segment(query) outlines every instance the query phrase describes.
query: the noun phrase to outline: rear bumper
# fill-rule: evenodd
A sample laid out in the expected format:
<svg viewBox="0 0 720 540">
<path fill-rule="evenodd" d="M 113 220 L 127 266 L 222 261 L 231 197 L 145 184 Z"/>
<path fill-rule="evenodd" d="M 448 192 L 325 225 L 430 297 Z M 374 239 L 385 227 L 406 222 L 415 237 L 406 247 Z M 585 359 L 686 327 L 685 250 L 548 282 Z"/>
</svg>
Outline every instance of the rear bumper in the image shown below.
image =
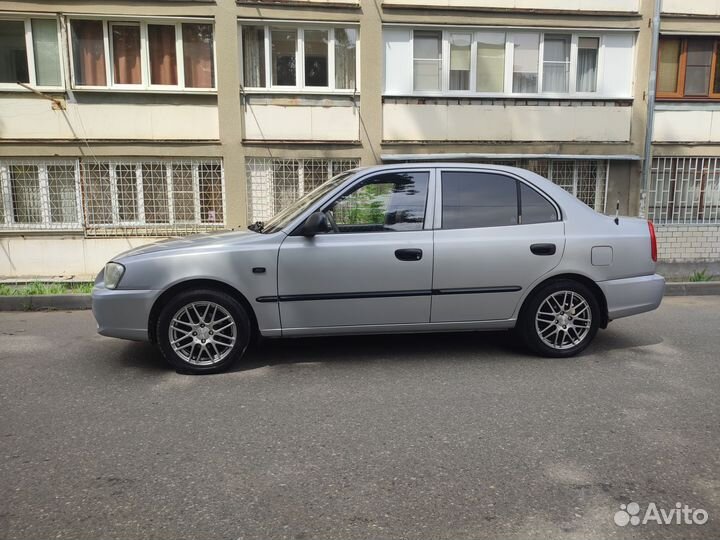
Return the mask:
<svg viewBox="0 0 720 540">
<path fill-rule="evenodd" d="M 150 311 L 160 291 L 150 290 L 110 290 L 100 285 L 94 287 L 92 293 L 92 310 L 98 326 L 98 333 L 105 336 L 140 341 L 149 341 L 148 326 Z"/>
<path fill-rule="evenodd" d="M 657 274 L 653 275 L 606 281 L 597 283 L 605 295 L 608 307 L 608 315 L 610 320 L 621 318 L 657 309 L 661 303 L 665 287 L 665 279 Z"/>
</svg>

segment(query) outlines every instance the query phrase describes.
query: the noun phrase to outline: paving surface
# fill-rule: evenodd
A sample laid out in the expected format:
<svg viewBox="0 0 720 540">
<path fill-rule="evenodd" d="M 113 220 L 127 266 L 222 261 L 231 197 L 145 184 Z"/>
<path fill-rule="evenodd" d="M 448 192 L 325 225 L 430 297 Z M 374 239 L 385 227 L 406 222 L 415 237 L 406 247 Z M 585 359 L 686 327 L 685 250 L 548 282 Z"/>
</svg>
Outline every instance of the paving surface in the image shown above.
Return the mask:
<svg viewBox="0 0 720 540">
<path fill-rule="evenodd" d="M 267 342 L 254 349 L 248 362 L 228 374 L 200 377 L 179 375 L 165 367 L 153 346 L 97 337 L 90 312 L 0 313 L 0 538 L 200 538 L 451 539 L 476 538 L 718 538 L 720 532 L 720 297 L 667 297 L 659 311 L 612 323 L 583 357 L 569 360 L 536 359 L 522 352 L 507 333 L 335 338 Z M 650 502 L 669 512 L 677 502 L 708 511 L 706 525 L 614 525 L 613 515 L 632 500 L 641 504 L 641 517 Z"/>
</svg>

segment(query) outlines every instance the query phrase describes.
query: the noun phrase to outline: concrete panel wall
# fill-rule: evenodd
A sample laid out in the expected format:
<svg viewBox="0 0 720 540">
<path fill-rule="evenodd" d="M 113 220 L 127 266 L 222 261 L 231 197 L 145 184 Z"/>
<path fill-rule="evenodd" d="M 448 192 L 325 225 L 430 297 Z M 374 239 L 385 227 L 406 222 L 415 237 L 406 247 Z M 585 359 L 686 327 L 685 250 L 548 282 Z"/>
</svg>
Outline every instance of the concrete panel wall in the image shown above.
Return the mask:
<svg viewBox="0 0 720 540">
<path fill-rule="evenodd" d="M 202 103 L 177 105 L 173 103 L 157 103 L 107 102 L 81 103 L 67 102 L 67 111 L 53 110 L 51 102 L 33 95 L 17 94 L 0 95 L 0 139 L 73 139 L 77 138 L 98 139 L 167 140 L 219 140 L 218 121 L 218 109 L 216 104 Z"/>
<path fill-rule="evenodd" d="M 663 0 L 662 12 L 666 14 L 704 15 L 720 15 L 720 0 Z"/>
<path fill-rule="evenodd" d="M 591 141 L 613 142 L 628 141 L 630 137 L 631 107 L 561 106 L 507 106 L 452 104 L 427 104 L 386 103 L 383 107 L 383 139 L 390 141 Z"/>
<path fill-rule="evenodd" d="M 547 10 L 590 11 L 629 12 L 637 12 L 639 8 L 639 0 L 383 0 L 383 6 L 426 6 L 449 7 L 488 8 Z"/>
<path fill-rule="evenodd" d="M 5 278 L 42 276 L 47 277 L 76 277 L 93 279 L 103 266 L 116 255 L 131 248 L 157 241 L 162 238 L 141 237 L 113 238 L 86 238 L 74 236 L 22 237 L 0 237 L 0 276 Z"/>
<path fill-rule="evenodd" d="M 653 134 L 653 142 L 720 142 L 720 110 L 709 110 L 705 111 L 699 110 L 662 110 L 656 112 Z"/>
<path fill-rule="evenodd" d="M 262 104 L 247 104 L 245 118 L 245 140 L 292 140 L 315 141 L 359 141 L 359 116 L 356 106 L 317 106 Z"/>
</svg>

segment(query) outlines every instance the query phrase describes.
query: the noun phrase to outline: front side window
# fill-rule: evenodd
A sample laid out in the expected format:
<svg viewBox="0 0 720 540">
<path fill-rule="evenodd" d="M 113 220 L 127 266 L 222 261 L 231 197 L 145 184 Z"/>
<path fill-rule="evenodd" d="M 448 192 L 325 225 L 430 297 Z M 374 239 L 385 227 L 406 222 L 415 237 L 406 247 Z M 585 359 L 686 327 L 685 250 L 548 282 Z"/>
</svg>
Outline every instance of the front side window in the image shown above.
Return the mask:
<svg viewBox="0 0 720 540">
<path fill-rule="evenodd" d="M 442 176 L 442 229 L 459 229 L 516 225 L 518 221 L 518 201 L 516 180 L 502 175 L 486 172 L 452 171 L 443 171 Z"/>
<path fill-rule="evenodd" d="M 144 90 L 155 88 L 185 90 L 212 90 L 215 86 L 214 30 L 212 24 L 191 22 L 161 23 L 138 21 L 123 21 L 81 20 L 77 19 L 70 22 L 71 34 L 73 80 L 76 87 L 115 87 Z"/>
<path fill-rule="evenodd" d="M 545 34 L 543 48 L 543 92 L 558 93 L 567 93 L 569 89 L 570 61 L 570 53 L 571 35 Z"/>
<path fill-rule="evenodd" d="M 539 48 L 539 34 L 533 33 L 522 33 L 520 34 L 515 34 L 513 41 L 514 46 L 513 69 L 513 84 L 512 91 L 515 93 L 538 93 L 538 70 Z"/>
<path fill-rule="evenodd" d="M 657 98 L 720 99 L 720 56 L 717 51 L 720 46 L 720 39 L 713 37 L 693 37 L 661 36 L 659 47 L 657 85 Z"/>
<path fill-rule="evenodd" d="M 423 227 L 429 180 L 429 172 L 406 172 L 388 173 L 373 177 L 354 186 L 350 191 L 345 193 L 328 206 L 325 211 L 336 225 L 336 232 L 343 233 L 374 232 L 393 232 L 421 230 Z"/>
<path fill-rule="evenodd" d="M 419 91 L 437 91 L 441 90 L 442 55 L 442 33 L 437 31 L 415 31 L 413 41 L 413 70 L 414 90 Z"/>
</svg>

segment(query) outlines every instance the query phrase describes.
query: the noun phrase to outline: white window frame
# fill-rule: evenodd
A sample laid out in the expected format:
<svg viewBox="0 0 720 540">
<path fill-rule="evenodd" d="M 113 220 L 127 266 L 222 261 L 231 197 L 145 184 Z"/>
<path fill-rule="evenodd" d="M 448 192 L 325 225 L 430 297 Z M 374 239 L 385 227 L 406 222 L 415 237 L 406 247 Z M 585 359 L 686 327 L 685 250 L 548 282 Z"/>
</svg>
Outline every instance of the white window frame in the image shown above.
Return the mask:
<svg viewBox="0 0 720 540">
<path fill-rule="evenodd" d="M 525 28 L 520 29 L 487 27 L 478 28 L 472 27 L 457 27 L 442 29 L 441 91 L 414 91 L 414 58 L 412 54 L 414 47 L 414 31 L 419 30 L 437 31 L 438 27 L 427 26 L 418 28 L 413 26 L 410 30 L 409 45 L 408 72 L 411 95 L 422 97 L 486 97 L 490 98 L 503 97 L 517 98 L 598 99 L 618 98 L 618 96 L 607 96 L 603 94 L 602 82 L 604 77 L 605 31 L 589 31 L 558 28 L 533 30 Z M 505 35 L 504 88 L 502 92 L 477 92 L 477 50 L 478 36 L 482 33 L 501 33 Z M 546 34 L 570 36 L 569 92 L 543 92 L 544 39 Z M 538 56 L 538 91 L 531 93 L 512 92 L 514 53 L 513 34 L 532 33 L 539 35 Z M 450 34 L 463 33 L 472 35 L 471 51 L 470 90 L 449 90 L 450 64 Z M 577 92 L 577 74 L 578 42 L 581 37 L 598 38 L 598 54 L 596 74 L 597 79 L 595 92 Z M 386 93 L 390 96 L 395 94 Z"/>
<path fill-rule="evenodd" d="M 39 15 L 28 17 L 19 17 L 7 16 L 3 14 L 0 17 L 0 21 L 20 21 L 24 23 L 25 41 L 29 80 L 28 84 L 32 87 L 42 91 L 53 91 L 64 90 L 65 75 L 62 55 L 63 47 L 63 42 L 61 32 L 61 26 L 57 17 Z M 58 85 L 38 85 L 35 67 L 35 54 L 32 36 L 32 20 L 52 20 L 56 22 L 56 32 L 58 47 L 58 63 L 61 83 Z M 14 82 L 12 83 L 0 83 L 0 91 L 10 90 L 15 91 L 29 91 L 18 84 Z"/>
<path fill-rule="evenodd" d="M 142 92 L 179 93 L 197 93 L 204 94 L 217 92 L 217 44 L 214 20 L 206 18 L 200 19 L 169 19 L 135 18 L 79 16 L 68 17 L 68 47 L 72 89 L 79 91 L 119 91 Z M 75 72 L 72 29 L 72 22 L 79 20 L 92 20 L 101 22 L 103 27 L 106 85 L 80 85 L 76 83 Z M 183 53 L 182 24 L 210 24 L 213 28 L 213 88 L 194 88 L 185 86 L 184 59 Z M 110 29 L 115 24 L 120 25 L 139 25 L 141 42 L 141 84 L 115 84 L 114 79 L 114 70 Z M 148 29 L 148 25 L 162 25 L 175 27 L 177 85 L 157 85 L 151 84 L 150 75 L 150 59 Z"/>
<path fill-rule="evenodd" d="M 358 24 L 340 22 L 333 24 L 305 24 L 301 25 L 276 22 L 271 22 L 260 24 L 256 21 L 248 20 L 239 20 L 238 25 L 238 43 L 240 63 L 240 79 L 243 92 L 248 94 L 277 93 L 332 94 L 356 95 L 360 93 L 360 33 Z M 272 85 L 272 47 L 271 33 L 272 29 L 289 29 L 297 31 L 296 50 L 296 84 L 292 86 Z M 328 87 L 305 86 L 304 37 L 305 30 L 323 30 L 328 32 Z M 264 39 L 265 85 L 258 87 L 250 87 L 244 85 L 243 30 L 244 26 L 263 28 Z M 336 28 L 353 28 L 357 34 L 355 45 L 355 73 L 356 89 L 340 89 L 335 87 L 335 32 Z"/>
<path fill-rule="evenodd" d="M 80 184 L 80 173 L 79 160 L 33 159 L 28 160 L 22 159 L 10 159 L 8 160 L 0 160 L 0 197 L 3 203 L 4 213 L 4 220 L 0 222 L 0 230 L 75 230 L 82 229 L 83 217 Z M 37 223 L 18 223 L 13 220 L 14 210 L 9 171 L 9 167 L 18 164 L 28 165 L 37 167 L 41 217 L 41 221 Z M 49 182 L 47 170 L 48 166 L 73 164 L 75 184 L 75 204 L 77 221 L 52 223 Z"/>
</svg>

